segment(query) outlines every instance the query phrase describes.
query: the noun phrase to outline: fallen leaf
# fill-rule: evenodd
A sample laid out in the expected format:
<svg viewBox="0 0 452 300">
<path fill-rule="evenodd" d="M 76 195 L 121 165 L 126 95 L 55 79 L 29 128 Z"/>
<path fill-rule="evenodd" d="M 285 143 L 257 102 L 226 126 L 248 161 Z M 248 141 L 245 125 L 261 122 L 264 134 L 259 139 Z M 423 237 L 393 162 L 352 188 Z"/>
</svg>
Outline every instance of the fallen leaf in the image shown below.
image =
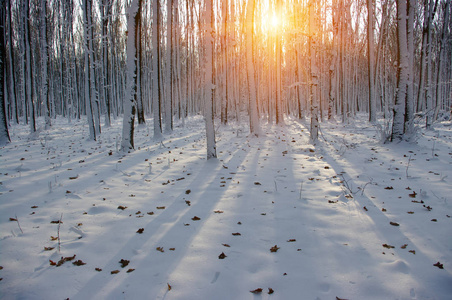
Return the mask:
<svg viewBox="0 0 452 300">
<path fill-rule="evenodd" d="M 170 251 L 175 251 L 175 248 L 169 248 Z"/>
<path fill-rule="evenodd" d="M 341 298 L 340 298 L 336 296 L 336 300 L 347 300 L 349 299 Z"/>
<path fill-rule="evenodd" d="M 167 283 L 168 291 L 171 291 L 172 287 L 169 283 Z"/>
<path fill-rule="evenodd" d="M 189 189 L 185 191 L 185 194 L 190 194 L 191 192 L 191 190 Z"/>
<path fill-rule="evenodd" d="M 290 239 L 288 240 L 286 241 L 288 242 L 296 242 L 296 239 Z"/>
<path fill-rule="evenodd" d="M 226 247 L 230 247 L 230 245 L 228 244 L 221 244 Z"/>
<path fill-rule="evenodd" d="M 417 194 L 414 190 L 413 193 L 409 194 L 409 197 L 414 198 L 415 198 Z"/>
<path fill-rule="evenodd" d="M 57 263 L 51 260 L 49 260 L 50 264 L 50 265 L 55 266 Z"/>
<path fill-rule="evenodd" d="M 254 294 L 258 294 L 262 293 L 262 288 L 257 288 L 257 289 L 250 291 L 250 292 Z"/>
<path fill-rule="evenodd" d="M 96 267 L 95 270 L 99 272 L 103 271 L 102 270 L 101 268 Z"/>
<path fill-rule="evenodd" d="M 270 252 L 277 252 L 279 248 L 280 249 L 281 248 L 276 245 L 274 245 L 274 246 L 270 248 Z"/>
<path fill-rule="evenodd" d="M 127 270 L 127 273 L 130 273 L 134 271 L 136 269 L 131 268 Z"/>
<path fill-rule="evenodd" d="M 147 212 L 148 215 L 154 215 L 154 212 Z"/>
<path fill-rule="evenodd" d="M 144 228 L 139 228 L 141 229 L 138 229 L 137 233 L 142 234 L 144 232 Z"/>
<path fill-rule="evenodd" d="M 408 252 L 413 253 L 411 254 L 416 254 L 415 250 L 409 250 Z"/>
<path fill-rule="evenodd" d="M 382 208 L 382 212 L 386 212 L 387 210 L 384 208 Z"/>
<path fill-rule="evenodd" d="M 237 232 L 236 233 L 232 233 L 233 236 L 241 236 L 241 234 Z"/>
<path fill-rule="evenodd" d="M 435 264 L 433 265 L 437 267 L 440 269 L 444 269 L 443 264 L 442 264 L 439 262 L 438 262 Z"/>
<path fill-rule="evenodd" d="M 117 270 L 113 270 L 112 272 L 111 270 L 111 274 L 117 274 L 121 271 Z"/>
<path fill-rule="evenodd" d="M 156 247 L 156 250 L 163 253 L 164 251 L 163 247 Z"/>
<path fill-rule="evenodd" d="M 50 251 L 54 249 L 54 247 L 44 247 L 45 252 L 46 251 Z"/>
<path fill-rule="evenodd" d="M 394 226 L 398 226 L 401 224 L 394 222 L 390 222 L 390 225 Z"/>
<path fill-rule="evenodd" d="M 51 236 L 50 239 L 53 241 L 58 240 L 58 237 Z"/>
<path fill-rule="evenodd" d="M 39 207 L 35 205 L 30 207 L 33 209 L 35 209 Z"/>
<path fill-rule="evenodd" d="M 117 207 L 117 209 L 124 210 L 128 207 L 124 206 L 121 205 Z"/>
<path fill-rule="evenodd" d="M 385 243 L 385 244 L 382 245 L 383 247 L 388 249 L 395 248 L 394 246 L 390 245 Z"/>
<path fill-rule="evenodd" d="M 391 190 L 394 188 L 392 186 L 388 186 L 383 189 Z"/>
<path fill-rule="evenodd" d="M 414 214 L 414 212 L 413 211 L 409 211 L 406 213 L 410 214 Z"/>
<path fill-rule="evenodd" d="M 362 208 L 366 211 L 368 211 L 367 207 L 365 206 Z"/>
<path fill-rule="evenodd" d="M 122 268 L 126 267 L 130 262 L 129 260 L 122 259 L 118 262 L 120 263 Z"/>
<path fill-rule="evenodd" d="M 258 182 L 254 182 L 254 185 L 260 185 L 262 184 Z"/>
<path fill-rule="evenodd" d="M 271 288 L 268 288 L 268 294 L 273 294 L 274 292 L 275 291 Z"/>
<path fill-rule="evenodd" d="M 164 206 L 159 206 L 161 207 L 157 207 L 155 208 L 161 210 L 167 208 Z"/>
<path fill-rule="evenodd" d="M 60 220 L 56 220 L 49 222 L 52 224 L 59 224 L 62 223 L 60 224 L 64 223 Z"/>
<path fill-rule="evenodd" d="M 213 212 L 219 214 L 220 214 L 224 212 L 225 211 L 217 210 Z"/>
<path fill-rule="evenodd" d="M 195 215 L 192 219 L 193 221 L 197 221 L 201 219 L 200 218 L 196 216 Z"/>
<path fill-rule="evenodd" d="M 219 256 L 218 258 L 221 259 L 223 259 L 227 257 L 224 253 L 223 251 Z"/>
<path fill-rule="evenodd" d="M 191 201 L 185 200 L 185 203 L 189 206 L 191 206 Z"/>
<path fill-rule="evenodd" d="M 78 261 L 73 262 L 73 265 L 80 266 L 87 264 L 85 263 L 81 260 L 76 260 Z"/>
<path fill-rule="evenodd" d="M 401 246 L 401 249 L 405 249 L 408 245 L 409 244 L 405 244 Z"/>
</svg>

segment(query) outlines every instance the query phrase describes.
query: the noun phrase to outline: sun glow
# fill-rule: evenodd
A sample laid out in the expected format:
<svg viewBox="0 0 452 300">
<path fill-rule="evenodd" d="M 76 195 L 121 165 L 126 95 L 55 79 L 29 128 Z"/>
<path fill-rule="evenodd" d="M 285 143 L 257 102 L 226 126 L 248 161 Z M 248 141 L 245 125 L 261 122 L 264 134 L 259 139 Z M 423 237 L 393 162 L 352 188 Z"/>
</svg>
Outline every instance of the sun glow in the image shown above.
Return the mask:
<svg viewBox="0 0 452 300">
<path fill-rule="evenodd" d="M 278 16 L 277 18 L 276 14 L 273 14 L 270 19 L 270 25 L 272 28 L 276 28 L 278 27 L 280 22 L 279 21 Z"/>
</svg>

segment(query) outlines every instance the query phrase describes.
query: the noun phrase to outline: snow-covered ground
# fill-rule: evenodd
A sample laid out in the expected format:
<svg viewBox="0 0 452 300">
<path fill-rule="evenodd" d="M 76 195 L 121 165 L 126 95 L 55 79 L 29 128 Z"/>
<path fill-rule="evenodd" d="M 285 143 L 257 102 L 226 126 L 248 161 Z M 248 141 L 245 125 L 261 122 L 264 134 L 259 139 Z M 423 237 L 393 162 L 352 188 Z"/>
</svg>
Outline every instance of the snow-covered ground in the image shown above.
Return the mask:
<svg viewBox="0 0 452 300">
<path fill-rule="evenodd" d="M 433 131 L 418 130 L 416 143 L 384 144 L 380 142 L 380 133 L 362 117 L 347 125 L 334 122 L 322 122 L 319 143 L 315 146 L 309 143 L 309 134 L 305 124 L 286 118 L 286 126 L 262 125 L 264 136 L 257 138 L 248 137 L 247 125 L 232 124 L 218 128 L 216 135 L 218 160 L 205 161 L 205 125 L 200 117 L 190 118 L 161 143 L 152 142 L 152 128 L 142 127 L 136 130 L 136 150 L 126 155 L 118 153 L 121 125 L 119 121 L 110 128 L 105 128 L 98 142 L 86 140 L 88 128 L 85 122 L 72 122 L 58 118 L 50 131 L 41 131 L 39 140 L 28 140 L 28 126 L 11 127 L 12 143 L 0 149 L 0 299 L 360 299 L 452 299 L 452 127 L 450 122 L 438 124 Z"/>
</svg>

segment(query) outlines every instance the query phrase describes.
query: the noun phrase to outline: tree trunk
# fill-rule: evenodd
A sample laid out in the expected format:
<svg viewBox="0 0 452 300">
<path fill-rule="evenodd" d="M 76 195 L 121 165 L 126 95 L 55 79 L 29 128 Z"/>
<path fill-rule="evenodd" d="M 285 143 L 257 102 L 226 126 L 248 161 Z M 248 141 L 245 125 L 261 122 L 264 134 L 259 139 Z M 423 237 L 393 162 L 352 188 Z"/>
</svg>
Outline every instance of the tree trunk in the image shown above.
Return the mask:
<svg viewBox="0 0 452 300">
<path fill-rule="evenodd" d="M 369 120 L 372 124 L 376 122 L 376 109 L 377 109 L 375 96 L 374 95 L 374 27 L 374 7 L 373 0 L 367 0 L 368 20 L 367 28 L 368 38 L 367 44 L 368 48 L 368 72 L 369 104 Z"/>
<path fill-rule="evenodd" d="M 126 76 L 126 91 L 124 101 L 123 129 L 122 134 L 121 151 L 125 152 L 134 149 L 134 125 L 136 108 L 137 88 L 137 37 L 136 32 L 140 19 L 139 12 L 141 9 L 142 0 L 133 0 L 128 9 L 127 28 L 127 42 L 126 46 L 127 56 L 126 66 L 127 70 Z"/>
<path fill-rule="evenodd" d="M 24 35 L 25 57 L 25 67 L 26 71 L 25 82 L 25 93 L 26 101 L 28 104 L 29 119 L 30 133 L 33 135 L 36 131 L 36 127 L 35 110 L 33 96 L 33 85 L 32 68 L 31 45 L 31 35 L 30 31 L 31 27 L 31 22 L 29 8 L 29 0 L 25 0 L 24 5 L 24 24 L 25 30 Z"/>
<path fill-rule="evenodd" d="M 250 132 L 252 135 L 259 136 L 260 132 L 259 127 L 259 123 L 257 107 L 257 101 L 255 79 L 254 61 L 253 40 L 254 14 L 254 0 L 248 0 L 248 3 L 246 11 L 246 54 L 248 82 L 249 102 L 250 126 Z"/>
<path fill-rule="evenodd" d="M 166 77 L 165 92 L 167 96 L 165 100 L 164 110 L 165 122 L 165 132 L 168 133 L 172 132 L 173 128 L 172 111 L 172 104 L 173 100 L 172 89 L 172 16 L 172 10 L 173 6 L 172 4 L 173 0 L 167 0 L 167 36 L 166 63 L 167 63 L 166 68 Z"/>
<path fill-rule="evenodd" d="M 160 30 L 159 20 L 160 10 L 160 0 L 153 0 L 153 12 L 152 35 L 152 40 L 153 48 L 152 46 L 153 56 L 153 73 L 152 71 L 153 85 L 152 97 L 153 101 L 153 122 L 154 132 L 153 136 L 154 140 L 158 141 L 162 141 L 162 131 L 161 116 L 160 105 L 161 101 L 160 94 L 161 96 L 160 75 Z"/>
<path fill-rule="evenodd" d="M 11 141 L 10 139 L 7 122 L 7 117 L 5 105 L 6 97 L 6 82 L 5 78 L 6 74 L 6 60 L 5 62 L 6 54 L 6 49 L 5 40 L 6 34 L 6 8 L 3 4 L 0 7 L 0 146 L 3 146 L 7 144 Z"/>
<path fill-rule="evenodd" d="M 206 5 L 206 17 L 205 21 L 206 25 L 206 54 L 207 58 L 206 65 L 206 103 L 205 112 L 206 130 L 207 152 L 207 159 L 217 158 L 216 149 L 214 119 L 213 103 L 214 101 L 214 74 L 213 70 L 214 60 L 214 40 L 212 34 L 213 29 L 214 31 L 213 0 L 207 0 Z"/>
<path fill-rule="evenodd" d="M 393 123 L 391 139 L 401 141 L 404 136 L 404 119 L 406 98 L 407 94 L 408 70 L 409 59 L 407 45 L 407 6 L 405 0 L 397 0 L 397 36 L 398 58 L 399 65 L 398 66 L 397 89 L 394 107 L 393 110 Z"/>
<path fill-rule="evenodd" d="M 310 137 L 311 142 L 315 143 L 318 139 L 318 130 L 319 114 L 317 89 L 318 83 L 318 76 L 316 62 L 316 49 L 315 51 L 317 29 L 315 17 L 315 0 L 311 0 L 309 3 L 309 42 L 309 64 L 310 74 L 309 83 L 311 112 Z"/>
</svg>

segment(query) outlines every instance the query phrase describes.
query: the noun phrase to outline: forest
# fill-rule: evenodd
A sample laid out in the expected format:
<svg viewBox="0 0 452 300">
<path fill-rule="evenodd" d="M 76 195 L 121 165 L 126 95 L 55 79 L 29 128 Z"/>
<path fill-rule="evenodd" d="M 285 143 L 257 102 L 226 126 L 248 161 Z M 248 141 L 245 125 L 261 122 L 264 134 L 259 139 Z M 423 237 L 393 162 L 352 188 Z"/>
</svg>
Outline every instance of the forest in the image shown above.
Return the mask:
<svg viewBox="0 0 452 300">
<path fill-rule="evenodd" d="M 19 0 L 0 0 L 0 299 L 162 299 L 169 300 L 228 299 L 447 300 L 452 294 L 452 203 L 452 0 Z"/>
<path fill-rule="evenodd" d="M 8 142 L 8 123 L 27 123 L 32 135 L 40 131 L 35 119 L 45 116 L 45 128 L 49 128 L 57 115 L 69 120 L 87 118 L 89 125 L 89 138 L 96 140 L 103 126 L 110 126 L 111 118 L 124 117 L 123 148 L 134 149 L 133 125 L 152 121 L 155 138 L 160 139 L 163 133 L 173 131 L 173 122 L 197 114 L 206 115 L 206 121 L 217 117 L 223 125 L 232 119 L 240 121 L 242 113 L 250 119 L 250 132 L 258 133 L 260 119 L 280 124 L 285 115 L 310 119 L 312 140 L 318 137 L 318 122 L 339 117 L 344 123 L 358 112 L 369 113 L 369 122 L 374 123 L 381 112 L 384 119 L 387 140 L 410 139 L 417 119 L 428 127 L 451 110 L 452 70 L 451 8 L 450 1 L 431 0 L 417 1 L 354 1 L 350 0 L 308 1 L 293 0 L 249 1 L 142 1 L 85 0 L 81 1 L 21 0 L 2 0 L 1 11 L 1 133 L 2 144 Z"/>
</svg>

